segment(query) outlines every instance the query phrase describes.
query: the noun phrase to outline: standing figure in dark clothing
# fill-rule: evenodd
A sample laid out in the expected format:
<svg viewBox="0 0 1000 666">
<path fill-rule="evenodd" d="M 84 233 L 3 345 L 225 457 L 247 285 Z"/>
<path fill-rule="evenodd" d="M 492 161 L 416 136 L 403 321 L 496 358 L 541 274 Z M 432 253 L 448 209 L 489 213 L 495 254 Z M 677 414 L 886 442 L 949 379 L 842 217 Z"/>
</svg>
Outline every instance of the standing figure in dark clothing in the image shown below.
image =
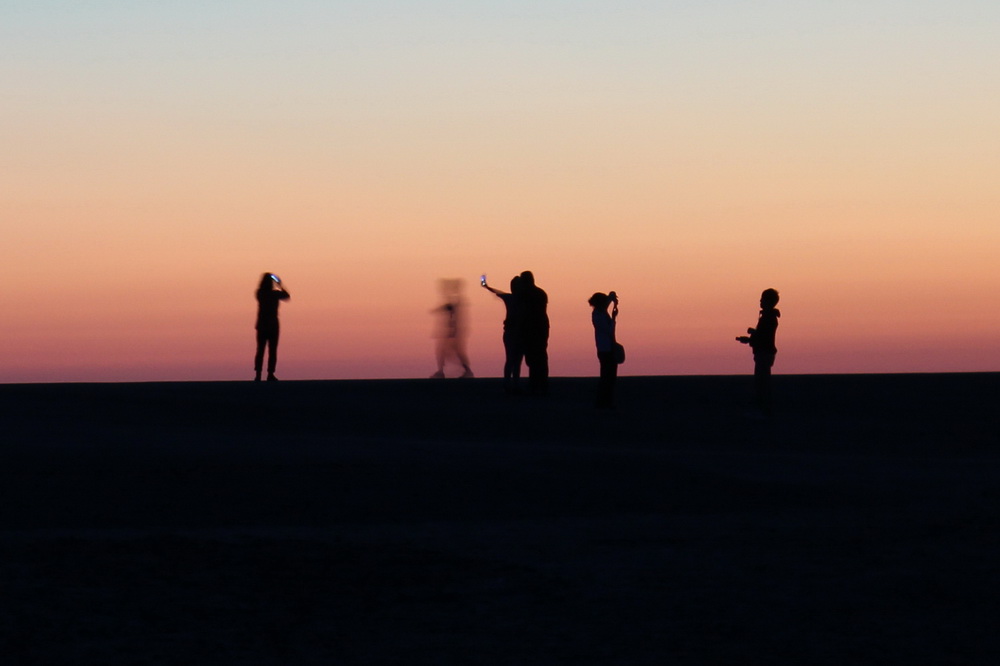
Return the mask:
<svg viewBox="0 0 1000 666">
<path fill-rule="evenodd" d="M 600 374 L 596 404 L 598 409 L 614 409 L 614 391 L 617 375 L 618 360 L 614 351 L 616 322 L 618 314 L 618 299 L 616 293 L 613 291 L 608 294 L 597 292 L 587 301 L 593 307 L 592 322 L 594 327 L 596 348 L 600 367 Z M 608 313 L 608 305 L 614 304 L 611 314 Z"/>
<path fill-rule="evenodd" d="M 529 389 L 532 394 L 543 395 L 548 392 L 548 361 L 547 348 L 549 333 L 549 320 L 547 314 L 547 293 L 536 285 L 532 271 L 525 271 L 519 276 L 523 307 L 521 333 L 522 347 L 529 372 Z"/>
<path fill-rule="evenodd" d="M 522 303 L 521 302 L 520 277 L 516 276 L 511 279 L 510 286 L 510 293 L 503 292 L 488 285 L 484 274 L 481 281 L 482 287 L 493 293 L 502 300 L 505 306 L 505 318 L 503 324 L 503 341 L 505 352 L 505 362 L 503 372 L 503 382 L 504 390 L 509 394 L 516 394 L 520 392 L 519 385 L 521 366 L 524 356 L 521 343 Z"/>
<path fill-rule="evenodd" d="M 474 378 L 465 349 L 464 309 L 461 295 L 462 285 L 461 279 L 444 279 L 439 283 L 446 303 L 433 311 L 441 314 L 441 321 L 436 348 L 437 371 L 430 377 L 435 378 L 445 378 L 444 368 L 446 361 L 453 356 L 463 368 L 463 373 L 460 378 Z"/>
<path fill-rule="evenodd" d="M 255 372 L 255 381 L 261 381 L 265 346 L 268 351 L 267 381 L 277 381 L 275 373 L 277 358 L 277 349 L 279 338 L 279 328 L 278 309 L 280 301 L 290 299 L 290 295 L 284 288 L 278 276 L 271 273 L 264 273 L 256 293 L 256 298 L 258 302 L 258 311 L 256 325 L 256 336 L 257 344 L 254 364 Z"/>
<path fill-rule="evenodd" d="M 737 341 L 748 345 L 752 348 L 755 365 L 754 373 L 757 407 L 764 416 L 770 416 L 772 412 L 771 387 L 771 369 L 774 363 L 777 351 L 775 343 L 775 338 L 780 312 L 775 308 L 780 299 L 776 289 L 767 289 L 761 294 L 759 319 L 756 328 L 748 328 L 748 335 L 736 337 Z"/>
</svg>

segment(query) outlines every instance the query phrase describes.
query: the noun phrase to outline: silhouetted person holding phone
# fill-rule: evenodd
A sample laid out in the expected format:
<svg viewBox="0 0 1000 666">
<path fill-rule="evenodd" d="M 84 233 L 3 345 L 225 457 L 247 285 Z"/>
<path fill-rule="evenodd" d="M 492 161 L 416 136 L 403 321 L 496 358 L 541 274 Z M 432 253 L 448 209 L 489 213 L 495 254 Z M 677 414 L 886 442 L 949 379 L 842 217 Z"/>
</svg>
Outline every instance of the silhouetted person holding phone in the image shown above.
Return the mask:
<svg viewBox="0 0 1000 666">
<path fill-rule="evenodd" d="M 748 345 L 752 348 L 755 366 L 754 375 L 757 407 L 764 416 L 770 416 L 772 412 L 771 385 L 771 369 L 774 363 L 777 351 L 775 343 L 776 331 L 780 314 L 776 307 L 779 301 L 779 293 L 774 289 L 767 289 L 761 293 L 759 317 L 756 328 L 748 328 L 748 335 L 736 337 L 737 341 Z"/>
<path fill-rule="evenodd" d="M 473 375 L 465 349 L 464 310 L 461 297 L 461 281 L 457 279 L 444 279 L 440 284 L 446 303 L 433 311 L 441 314 L 441 322 L 436 349 L 437 371 L 430 377 L 435 378 L 445 378 L 444 368 L 446 361 L 453 357 L 460 363 L 463 369 L 463 373 L 459 378 L 472 378 Z"/>
<path fill-rule="evenodd" d="M 548 385 L 548 363 L 547 346 L 549 334 L 549 320 L 547 314 L 547 293 L 536 285 L 532 271 L 524 271 L 520 276 L 521 301 L 523 309 L 521 316 L 521 337 L 524 356 L 529 372 L 529 389 L 532 394 L 543 395 L 547 393 Z"/>
<path fill-rule="evenodd" d="M 255 381 L 261 381 L 265 346 L 268 352 L 267 381 L 277 381 L 275 373 L 277 358 L 277 349 L 279 338 L 279 328 L 278 309 L 280 301 L 290 299 L 290 295 L 284 288 L 278 276 L 271 273 L 264 273 L 256 293 L 256 297 L 258 304 L 258 311 L 256 325 L 256 337 L 257 343 L 255 359 Z"/>
<path fill-rule="evenodd" d="M 597 292 L 587 301 L 592 307 L 592 321 L 594 329 L 596 346 L 600 369 L 597 397 L 595 406 L 600 409 L 614 409 L 614 389 L 617 377 L 618 360 L 615 350 L 616 341 L 615 332 L 619 310 L 617 294 L 613 291 L 608 294 Z M 613 304 L 612 312 L 608 314 L 608 307 Z"/>
<path fill-rule="evenodd" d="M 503 383 L 505 391 L 510 394 L 519 394 L 519 382 L 522 362 L 524 357 L 521 340 L 521 332 L 522 308 L 520 283 L 521 279 L 518 275 L 510 280 L 510 293 L 488 286 L 485 274 L 481 279 L 481 285 L 502 300 L 505 306 L 505 318 L 503 324 L 503 341 L 505 352 L 505 362 L 503 372 Z"/>
</svg>

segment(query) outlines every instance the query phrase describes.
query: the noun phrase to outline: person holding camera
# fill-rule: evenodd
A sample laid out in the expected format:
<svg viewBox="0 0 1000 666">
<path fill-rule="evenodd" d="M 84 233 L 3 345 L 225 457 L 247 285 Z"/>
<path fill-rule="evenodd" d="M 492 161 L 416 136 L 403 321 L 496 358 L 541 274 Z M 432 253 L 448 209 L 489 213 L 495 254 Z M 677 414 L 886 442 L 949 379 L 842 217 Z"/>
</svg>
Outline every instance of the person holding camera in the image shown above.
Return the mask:
<svg viewBox="0 0 1000 666">
<path fill-rule="evenodd" d="M 763 416 L 770 416 L 772 412 L 771 389 L 771 372 L 777 352 L 775 338 L 780 312 L 776 307 L 779 301 L 779 293 L 774 288 L 765 290 L 761 293 L 759 318 L 756 328 L 747 328 L 748 336 L 738 336 L 736 340 L 751 347 L 755 364 L 754 375 L 757 407 Z"/>
<path fill-rule="evenodd" d="M 616 344 L 615 330 L 617 317 L 619 313 L 617 292 L 612 291 L 608 294 L 597 292 L 587 301 L 592 307 L 592 319 L 595 335 L 595 340 L 600 369 L 597 397 L 595 405 L 597 409 L 614 409 L 614 389 L 617 377 L 618 358 L 615 350 Z M 613 304 L 610 315 L 607 308 Z"/>
<path fill-rule="evenodd" d="M 505 362 L 503 370 L 503 380 L 504 390 L 509 394 L 514 395 L 520 393 L 519 386 L 521 367 L 524 357 L 520 330 L 521 326 L 521 318 L 520 276 L 514 276 L 510 282 L 510 292 L 504 292 L 487 284 L 486 276 L 484 274 L 481 278 L 481 286 L 501 299 L 505 306 L 505 318 L 503 322 L 503 334 L 502 339 L 505 351 Z"/>
<path fill-rule="evenodd" d="M 267 381 L 277 381 L 275 374 L 279 333 L 278 309 L 280 301 L 289 300 L 291 295 L 284 288 L 279 277 L 271 273 L 264 273 L 256 293 L 256 299 L 258 303 L 258 310 L 256 324 L 256 351 L 254 363 L 255 373 L 255 382 L 261 382 L 265 346 L 268 351 Z"/>
</svg>

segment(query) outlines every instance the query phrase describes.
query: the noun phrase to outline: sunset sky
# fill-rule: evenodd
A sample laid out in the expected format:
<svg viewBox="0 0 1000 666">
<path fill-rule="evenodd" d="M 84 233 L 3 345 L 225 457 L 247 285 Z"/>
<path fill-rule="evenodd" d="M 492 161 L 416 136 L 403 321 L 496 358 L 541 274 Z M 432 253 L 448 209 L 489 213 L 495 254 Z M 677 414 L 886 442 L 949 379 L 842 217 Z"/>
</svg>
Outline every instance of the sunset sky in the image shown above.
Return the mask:
<svg viewBox="0 0 1000 666">
<path fill-rule="evenodd" d="M 16 1 L 0 4 L 0 259 L 6 276 L 0 382 L 250 379 L 252 375 L 256 283 L 264 270 L 279 273 L 293 296 L 282 308 L 281 379 L 424 377 L 435 371 L 432 332 L 440 278 L 464 278 L 472 368 L 481 377 L 502 373 L 501 302 L 477 285 L 483 272 L 497 288 L 528 268 L 550 297 L 552 375 L 589 375 L 597 372 L 588 296 L 614 288 L 622 296 L 618 335 L 630 352 L 622 374 L 739 374 L 753 370 L 749 350 L 733 339 L 756 321 L 758 294 L 769 286 L 782 292 L 776 373 L 1000 371 L 1000 2 L 964 0 L 608 1 L 165 1 Z"/>
</svg>

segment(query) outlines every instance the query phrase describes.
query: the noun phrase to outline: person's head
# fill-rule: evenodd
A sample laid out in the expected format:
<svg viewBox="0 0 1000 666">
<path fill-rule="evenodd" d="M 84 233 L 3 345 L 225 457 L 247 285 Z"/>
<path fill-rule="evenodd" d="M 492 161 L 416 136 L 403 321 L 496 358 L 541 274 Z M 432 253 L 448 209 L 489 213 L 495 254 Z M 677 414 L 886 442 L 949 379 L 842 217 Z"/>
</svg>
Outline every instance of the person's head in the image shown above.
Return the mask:
<svg viewBox="0 0 1000 666">
<path fill-rule="evenodd" d="M 606 308 L 610 301 L 610 296 L 601 292 L 595 292 L 587 302 L 594 308 Z"/>
<path fill-rule="evenodd" d="M 518 292 L 520 288 L 521 280 L 520 276 L 514 276 L 510 282 L 510 291 L 512 294 Z"/>
<path fill-rule="evenodd" d="M 531 271 L 523 271 L 520 276 L 521 280 L 521 287 L 531 287 L 535 285 L 535 282 L 533 274 Z"/>
<path fill-rule="evenodd" d="M 779 295 L 778 291 L 772 288 L 770 288 L 763 291 L 761 295 L 760 304 L 761 308 L 766 309 L 774 308 L 779 303 Z"/>
<path fill-rule="evenodd" d="M 261 281 L 258 288 L 260 290 L 271 290 L 273 287 L 274 281 L 272 276 L 273 274 L 269 272 L 265 272 L 262 276 Z"/>
</svg>

